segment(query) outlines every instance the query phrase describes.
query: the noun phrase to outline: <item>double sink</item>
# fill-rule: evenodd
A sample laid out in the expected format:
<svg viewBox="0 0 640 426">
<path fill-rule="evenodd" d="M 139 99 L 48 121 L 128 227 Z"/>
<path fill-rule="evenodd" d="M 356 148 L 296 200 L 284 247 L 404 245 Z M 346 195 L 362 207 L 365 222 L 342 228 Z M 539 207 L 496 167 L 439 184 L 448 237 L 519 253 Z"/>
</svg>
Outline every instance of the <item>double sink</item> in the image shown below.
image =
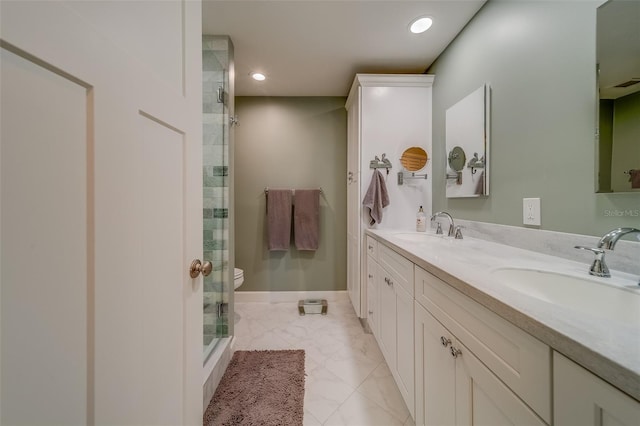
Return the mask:
<svg viewBox="0 0 640 426">
<path fill-rule="evenodd" d="M 559 306 L 575 312 L 612 321 L 629 324 L 640 324 L 640 288 L 636 276 L 620 273 L 607 278 L 591 277 L 586 266 L 583 272 L 562 272 L 541 267 L 500 266 L 489 270 L 486 277 L 506 288 L 532 298 Z M 462 249 L 468 244 L 466 240 L 454 242 L 452 239 L 431 233 L 407 232 L 397 232 L 392 235 L 399 240 L 417 244 L 440 240 L 456 244 Z"/>
</svg>

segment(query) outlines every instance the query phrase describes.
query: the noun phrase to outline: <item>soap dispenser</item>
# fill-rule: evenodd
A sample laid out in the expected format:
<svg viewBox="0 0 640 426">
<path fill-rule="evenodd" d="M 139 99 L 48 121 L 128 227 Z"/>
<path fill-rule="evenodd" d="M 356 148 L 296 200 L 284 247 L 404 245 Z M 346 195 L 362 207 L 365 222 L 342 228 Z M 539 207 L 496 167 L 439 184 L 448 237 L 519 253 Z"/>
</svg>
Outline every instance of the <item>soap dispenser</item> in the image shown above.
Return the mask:
<svg viewBox="0 0 640 426">
<path fill-rule="evenodd" d="M 423 210 L 423 209 L 422 205 L 420 207 L 417 214 L 416 225 L 416 231 L 423 232 L 427 231 L 426 230 L 426 216 Z"/>
</svg>

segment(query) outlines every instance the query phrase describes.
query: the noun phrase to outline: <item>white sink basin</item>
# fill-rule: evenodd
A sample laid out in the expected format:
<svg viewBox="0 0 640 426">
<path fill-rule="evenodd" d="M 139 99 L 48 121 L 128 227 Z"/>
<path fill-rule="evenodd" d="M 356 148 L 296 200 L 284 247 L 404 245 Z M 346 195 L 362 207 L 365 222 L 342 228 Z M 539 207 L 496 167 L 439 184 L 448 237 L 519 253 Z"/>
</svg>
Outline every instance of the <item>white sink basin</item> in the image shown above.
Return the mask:
<svg viewBox="0 0 640 426">
<path fill-rule="evenodd" d="M 429 239 L 434 238 L 442 238 L 442 235 L 438 235 L 430 233 L 422 232 L 402 232 L 400 233 L 396 233 L 392 235 L 397 238 L 405 241 L 414 242 L 423 242 Z"/>
<path fill-rule="evenodd" d="M 548 271 L 520 268 L 499 268 L 492 271 L 491 275 L 502 284 L 529 296 L 587 314 L 615 321 L 633 324 L 640 324 L 640 288 L 635 281 L 616 278 L 600 279 L 590 278 L 585 270 L 585 277 L 577 276 Z M 610 283 L 602 282 L 611 279 Z"/>
</svg>

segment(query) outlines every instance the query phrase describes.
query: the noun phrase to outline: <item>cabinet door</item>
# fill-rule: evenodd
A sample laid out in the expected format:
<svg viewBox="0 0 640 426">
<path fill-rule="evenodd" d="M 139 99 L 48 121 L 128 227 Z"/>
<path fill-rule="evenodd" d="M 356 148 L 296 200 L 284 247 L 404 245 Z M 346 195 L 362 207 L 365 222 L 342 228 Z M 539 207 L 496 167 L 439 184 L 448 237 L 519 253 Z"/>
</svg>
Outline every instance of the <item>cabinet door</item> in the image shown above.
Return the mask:
<svg viewBox="0 0 640 426">
<path fill-rule="evenodd" d="M 554 352 L 554 424 L 559 425 L 566 425 L 587 426 L 591 425 L 608 426 L 638 425 L 640 421 L 640 402 L 633 399 L 560 354 Z"/>
<path fill-rule="evenodd" d="M 415 403 L 414 399 L 415 395 L 414 386 L 415 380 L 414 357 L 414 321 L 413 306 L 414 302 L 411 295 L 398 285 L 394 285 L 395 292 L 396 314 L 396 330 L 397 336 L 396 361 L 397 385 L 413 418 L 415 415 Z"/>
<path fill-rule="evenodd" d="M 449 352 L 450 344 L 454 338 L 439 322 L 418 303 L 414 301 L 415 315 L 415 375 L 416 379 L 415 388 L 415 421 L 417 426 L 425 425 L 446 426 L 455 424 L 455 360 Z"/>
<path fill-rule="evenodd" d="M 381 267 L 379 267 L 377 277 L 379 296 L 378 301 L 380 314 L 378 320 L 379 331 L 380 333 L 378 341 L 380 347 L 390 369 L 393 371 L 396 364 L 396 335 L 397 331 L 396 324 L 396 300 L 394 286 L 389 274 Z"/>
<path fill-rule="evenodd" d="M 455 358 L 456 364 L 455 370 L 456 406 L 456 425 L 515 425 L 519 426 L 532 425 L 547 425 L 464 346 L 459 341 L 453 341 L 453 350 L 460 350 Z"/>
<path fill-rule="evenodd" d="M 379 323 L 378 319 L 379 315 L 378 296 L 377 283 L 376 279 L 377 273 L 377 264 L 371 256 L 367 256 L 367 265 L 366 269 L 367 279 L 367 318 L 369 326 L 371 329 L 374 336 L 378 339 L 379 333 Z"/>
</svg>

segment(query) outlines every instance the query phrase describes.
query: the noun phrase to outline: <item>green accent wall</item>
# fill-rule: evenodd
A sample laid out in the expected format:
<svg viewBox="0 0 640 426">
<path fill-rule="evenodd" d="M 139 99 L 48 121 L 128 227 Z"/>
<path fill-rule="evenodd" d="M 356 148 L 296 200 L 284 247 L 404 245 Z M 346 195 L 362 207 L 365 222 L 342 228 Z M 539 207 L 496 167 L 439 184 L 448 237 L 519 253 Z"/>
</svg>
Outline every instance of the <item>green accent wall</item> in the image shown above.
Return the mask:
<svg viewBox="0 0 640 426">
<path fill-rule="evenodd" d="M 236 97 L 235 111 L 241 123 L 235 127 L 234 153 L 235 215 L 235 244 L 236 266 L 244 270 L 244 284 L 237 291 L 323 291 L 346 290 L 346 167 L 347 141 L 345 97 Z M 265 187 L 276 189 L 284 188 L 299 189 L 322 187 L 319 248 L 316 252 L 297 251 L 293 242 L 287 252 L 270 252 L 267 248 Z"/>
<path fill-rule="evenodd" d="M 433 165 L 434 211 L 446 210 L 456 218 L 509 225 L 522 226 L 522 198 L 541 197 L 541 229 L 599 236 L 618 226 L 640 226 L 640 194 L 595 194 L 595 155 L 596 86 L 595 45 L 596 9 L 601 2 L 577 1 L 489 1 L 479 12 L 429 69 L 427 73 L 436 75 L 433 92 Z M 490 197 L 477 199 L 447 199 L 445 195 L 445 110 L 485 83 L 491 84 L 491 100 Z"/>
</svg>

